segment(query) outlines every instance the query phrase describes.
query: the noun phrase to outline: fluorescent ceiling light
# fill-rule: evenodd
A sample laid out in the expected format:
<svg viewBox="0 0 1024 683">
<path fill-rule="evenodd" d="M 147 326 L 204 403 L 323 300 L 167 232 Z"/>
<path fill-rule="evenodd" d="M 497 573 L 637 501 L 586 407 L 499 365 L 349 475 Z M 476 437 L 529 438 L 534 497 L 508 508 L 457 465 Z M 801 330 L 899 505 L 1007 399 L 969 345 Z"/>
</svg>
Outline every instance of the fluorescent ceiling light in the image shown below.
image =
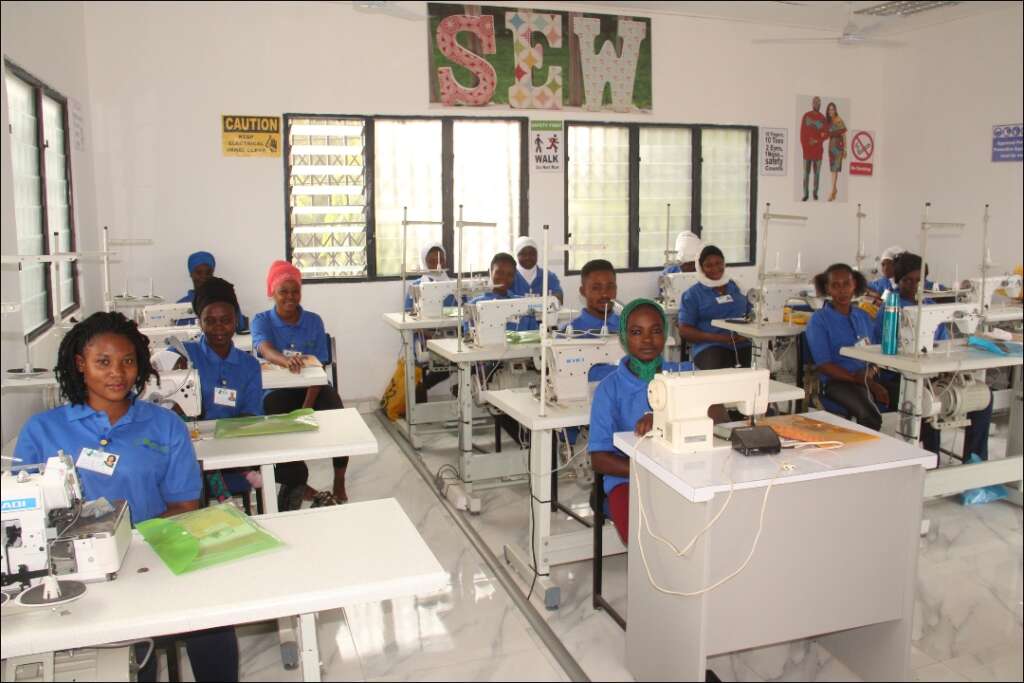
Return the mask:
<svg viewBox="0 0 1024 683">
<path fill-rule="evenodd" d="M 901 0 L 888 2 L 857 10 L 853 13 L 861 15 L 882 16 L 907 16 L 959 4 L 961 3 L 953 1 L 931 0 Z"/>
</svg>

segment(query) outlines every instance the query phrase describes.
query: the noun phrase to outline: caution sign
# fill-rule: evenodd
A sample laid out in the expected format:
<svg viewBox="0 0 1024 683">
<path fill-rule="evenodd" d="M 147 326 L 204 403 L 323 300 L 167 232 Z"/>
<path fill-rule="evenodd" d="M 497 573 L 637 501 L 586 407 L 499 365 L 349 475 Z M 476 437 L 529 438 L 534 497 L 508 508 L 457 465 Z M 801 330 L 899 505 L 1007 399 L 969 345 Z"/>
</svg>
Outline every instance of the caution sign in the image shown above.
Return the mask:
<svg viewBox="0 0 1024 683">
<path fill-rule="evenodd" d="M 281 141 L 281 122 L 279 116 L 222 115 L 222 156 L 253 157 L 280 157 Z"/>
<path fill-rule="evenodd" d="M 552 121 L 532 120 L 530 128 L 530 155 L 533 160 L 533 167 L 535 171 L 550 172 L 561 172 L 563 167 L 564 150 L 563 125 L 562 121 Z"/>
<path fill-rule="evenodd" d="M 850 175 L 871 176 L 873 175 L 875 149 L 874 132 L 861 130 L 853 133 L 850 145 L 853 158 L 850 164 Z"/>
</svg>

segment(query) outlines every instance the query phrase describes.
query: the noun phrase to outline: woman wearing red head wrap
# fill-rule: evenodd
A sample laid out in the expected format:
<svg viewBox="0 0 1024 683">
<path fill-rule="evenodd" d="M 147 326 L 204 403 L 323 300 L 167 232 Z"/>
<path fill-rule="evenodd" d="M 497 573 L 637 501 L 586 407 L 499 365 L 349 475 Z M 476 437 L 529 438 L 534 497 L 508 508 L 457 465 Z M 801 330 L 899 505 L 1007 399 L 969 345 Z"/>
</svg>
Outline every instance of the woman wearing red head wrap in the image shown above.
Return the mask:
<svg viewBox="0 0 1024 683">
<path fill-rule="evenodd" d="M 267 292 L 274 302 L 273 308 L 256 315 L 252 321 L 252 333 L 253 349 L 267 361 L 296 373 L 302 372 L 305 356 L 315 356 L 322 364 L 331 361 L 327 337 L 322 319 L 316 314 L 303 309 L 301 305 L 301 271 L 290 263 L 278 260 L 271 265 L 267 277 Z M 290 389 L 279 389 L 266 392 L 264 399 L 265 414 L 281 414 L 300 408 L 310 407 L 316 410 L 340 409 L 343 405 L 335 387 L 327 385 Z M 337 457 L 333 459 L 334 471 L 333 495 L 340 502 L 346 502 L 345 478 L 348 457 Z M 287 492 L 282 490 L 282 496 L 291 507 L 298 507 L 303 496 L 316 493 L 308 487 L 303 485 Z"/>
</svg>

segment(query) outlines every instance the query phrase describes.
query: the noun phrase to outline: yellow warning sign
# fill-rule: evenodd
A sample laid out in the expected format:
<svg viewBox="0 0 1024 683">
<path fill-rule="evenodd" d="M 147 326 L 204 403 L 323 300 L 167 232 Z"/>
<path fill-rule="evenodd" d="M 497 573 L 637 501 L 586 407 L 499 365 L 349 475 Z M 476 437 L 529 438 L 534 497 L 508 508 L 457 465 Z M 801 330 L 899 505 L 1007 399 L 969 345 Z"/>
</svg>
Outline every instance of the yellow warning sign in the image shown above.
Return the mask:
<svg viewBox="0 0 1024 683">
<path fill-rule="evenodd" d="M 222 115 L 222 152 L 224 156 L 238 156 L 242 157 L 263 156 L 280 157 L 281 139 L 279 116 Z"/>
</svg>

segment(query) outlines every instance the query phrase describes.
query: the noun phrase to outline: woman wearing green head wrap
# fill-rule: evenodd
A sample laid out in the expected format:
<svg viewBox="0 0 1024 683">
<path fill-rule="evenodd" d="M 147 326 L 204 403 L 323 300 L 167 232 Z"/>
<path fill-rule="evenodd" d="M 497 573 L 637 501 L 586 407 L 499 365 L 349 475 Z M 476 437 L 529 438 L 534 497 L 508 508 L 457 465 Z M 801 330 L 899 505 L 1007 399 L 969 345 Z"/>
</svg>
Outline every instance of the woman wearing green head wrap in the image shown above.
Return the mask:
<svg viewBox="0 0 1024 683">
<path fill-rule="evenodd" d="M 619 337 L 626 354 L 615 371 L 602 380 L 595 393 L 591 408 L 589 449 L 594 470 L 604 475 L 604 487 L 608 508 L 608 516 L 614 521 L 621 540 L 625 545 L 628 537 L 628 495 L 629 459 L 613 445 L 613 433 L 631 430 L 641 436 L 652 429 L 653 418 L 647 396 L 647 385 L 658 372 L 694 370 L 690 362 L 677 363 L 664 360 L 662 356 L 669 328 L 664 310 L 651 299 L 635 299 L 625 306 L 620 317 Z"/>
</svg>

